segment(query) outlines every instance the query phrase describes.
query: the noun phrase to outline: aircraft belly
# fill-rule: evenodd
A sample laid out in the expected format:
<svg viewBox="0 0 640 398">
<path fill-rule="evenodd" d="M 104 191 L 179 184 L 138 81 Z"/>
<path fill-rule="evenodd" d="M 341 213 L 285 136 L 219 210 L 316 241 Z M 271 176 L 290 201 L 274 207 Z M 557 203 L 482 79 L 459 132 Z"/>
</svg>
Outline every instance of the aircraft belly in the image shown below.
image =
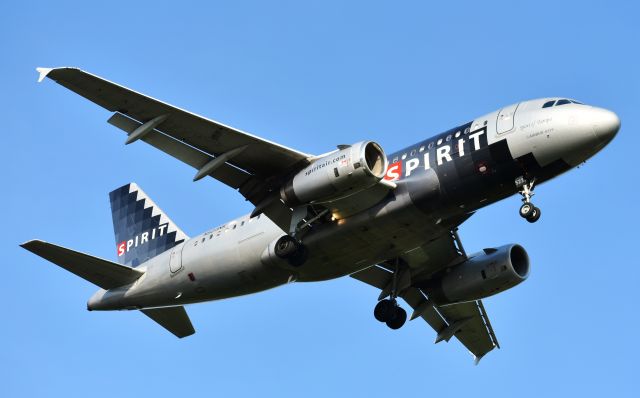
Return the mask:
<svg viewBox="0 0 640 398">
<path fill-rule="evenodd" d="M 377 211 L 377 209 L 342 220 L 338 223 L 323 227 L 305 237 L 305 244 L 309 249 L 310 256 L 306 263 L 298 269 L 297 280 L 301 282 L 326 280 L 344 276 L 399 255 L 420 245 L 442 231 L 442 226 L 437 225 L 434 217 L 423 212 L 412 205 L 404 206 L 397 204 L 397 209 L 387 205 L 385 209 Z"/>
</svg>

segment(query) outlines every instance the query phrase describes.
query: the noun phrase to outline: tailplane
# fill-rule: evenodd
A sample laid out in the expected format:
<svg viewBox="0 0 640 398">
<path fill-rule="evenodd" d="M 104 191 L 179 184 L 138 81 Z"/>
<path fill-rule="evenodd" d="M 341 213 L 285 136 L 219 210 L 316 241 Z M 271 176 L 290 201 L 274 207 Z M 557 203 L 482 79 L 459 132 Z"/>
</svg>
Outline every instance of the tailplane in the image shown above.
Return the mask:
<svg viewBox="0 0 640 398">
<path fill-rule="evenodd" d="M 46 242 L 39 240 L 32 240 L 22 244 L 21 247 L 41 257 L 46 259 L 59 266 L 106 290 L 117 287 L 129 284 L 138 279 L 143 274 L 141 271 L 106 260 Z"/>
<path fill-rule="evenodd" d="M 134 183 L 130 183 L 113 191 L 109 194 L 111 206 L 118 262 L 124 265 L 135 267 L 163 252 L 179 244 L 188 238 L 186 234 L 174 224 L 164 212 Z"/>
</svg>

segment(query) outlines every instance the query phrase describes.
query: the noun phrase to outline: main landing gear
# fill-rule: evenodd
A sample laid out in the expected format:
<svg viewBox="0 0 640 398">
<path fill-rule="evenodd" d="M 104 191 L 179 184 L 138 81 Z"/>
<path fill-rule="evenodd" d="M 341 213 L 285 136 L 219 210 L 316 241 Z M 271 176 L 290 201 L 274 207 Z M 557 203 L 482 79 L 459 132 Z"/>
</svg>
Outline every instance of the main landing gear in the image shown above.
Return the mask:
<svg viewBox="0 0 640 398">
<path fill-rule="evenodd" d="M 275 245 L 275 254 L 280 258 L 287 260 L 290 265 L 294 267 L 299 267 L 306 261 L 308 254 L 306 247 L 300 242 L 290 235 L 285 235 L 278 239 Z"/>
<path fill-rule="evenodd" d="M 374 309 L 374 317 L 380 322 L 386 323 L 388 327 L 395 330 L 401 328 L 406 321 L 407 317 L 406 311 L 398 305 L 397 298 L 400 293 L 410 286 L 410 271 L 406 265 L 402 263 L 400 259 L 396 259 L 395 264 L 395 270 L 388 285 L 381 294 L 378 302 Z M 388 296 L 390 298 L 384 298 Z"/>
<path fill-rule="evenodd" d="M 522 199 L 523 203 L 519 210 L 520 216 L 526 219 L 529 223 L 534 223 L 539 220 L 542 211 L 531 202 L 531 197 L 534 195 L 533 190 L 535 183 L 535 178 L 530 181 L 525 180 L 522 176 L 516 179 L 516 184 L 520 189 L 520 194 L 522 195 Z"/>
<path fill-rule="evenodd" d="M 397 304 L 397 300 L 395 299 L 384 299 L 378 302 L 374 309 L 374 315 L 377 320 L 384 323 L 390 328 L 396 330 L 403 326 L 407 317 L 406 311 Z"/>
<path fill-rule="evenodd" d="M 276 256 L 287 261 L 292 267 L 299 267 L 304 264 L 308 257 L 308 250 L 302 242 L 301 238 L 304 234 L 304 230 L 310 227 L 312 223 L 320 219 L 328 214 L 328 210 L 326 209 L 319 213 L 309 218 L 309 209 L 307 205 L 294 207 L 290 223 L 289 234 L 281 237 L 276 241 L 274 251 Z"/>
</svg>

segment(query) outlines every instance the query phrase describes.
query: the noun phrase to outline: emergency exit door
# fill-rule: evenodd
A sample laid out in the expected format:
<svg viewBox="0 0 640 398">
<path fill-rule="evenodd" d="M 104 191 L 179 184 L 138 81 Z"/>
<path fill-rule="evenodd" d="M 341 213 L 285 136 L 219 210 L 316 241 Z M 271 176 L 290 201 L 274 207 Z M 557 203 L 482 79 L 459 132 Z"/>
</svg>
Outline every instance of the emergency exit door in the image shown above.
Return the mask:
<svg viewBox="0 0 640 398">
<path fill-rule="evenodd" d="M 170 258 L 170 271 L 172 274 L 177 272 L 181 270 L 182 268 L 182 250 L 185 244 L 181 244 L 175 247 L 174 247 L 171 253 Z"/>
</svg>

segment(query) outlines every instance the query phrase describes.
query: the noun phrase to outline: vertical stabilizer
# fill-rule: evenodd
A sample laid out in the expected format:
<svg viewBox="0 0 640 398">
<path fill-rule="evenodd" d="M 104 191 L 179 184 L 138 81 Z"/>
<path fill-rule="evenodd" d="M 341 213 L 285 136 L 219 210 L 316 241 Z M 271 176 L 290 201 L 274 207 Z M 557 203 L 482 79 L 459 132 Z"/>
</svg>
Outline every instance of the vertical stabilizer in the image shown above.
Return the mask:
<svg viewBox="0 0 640 398">
<path fill-rule="evenodd" d="M 129 183 L 109 193 L 115 237 L 117 257 L 120 264 L 135 267 L 155 256 L 183 242 L 188 238 L 150 198 L 134 183 Z"/>
</svg>

